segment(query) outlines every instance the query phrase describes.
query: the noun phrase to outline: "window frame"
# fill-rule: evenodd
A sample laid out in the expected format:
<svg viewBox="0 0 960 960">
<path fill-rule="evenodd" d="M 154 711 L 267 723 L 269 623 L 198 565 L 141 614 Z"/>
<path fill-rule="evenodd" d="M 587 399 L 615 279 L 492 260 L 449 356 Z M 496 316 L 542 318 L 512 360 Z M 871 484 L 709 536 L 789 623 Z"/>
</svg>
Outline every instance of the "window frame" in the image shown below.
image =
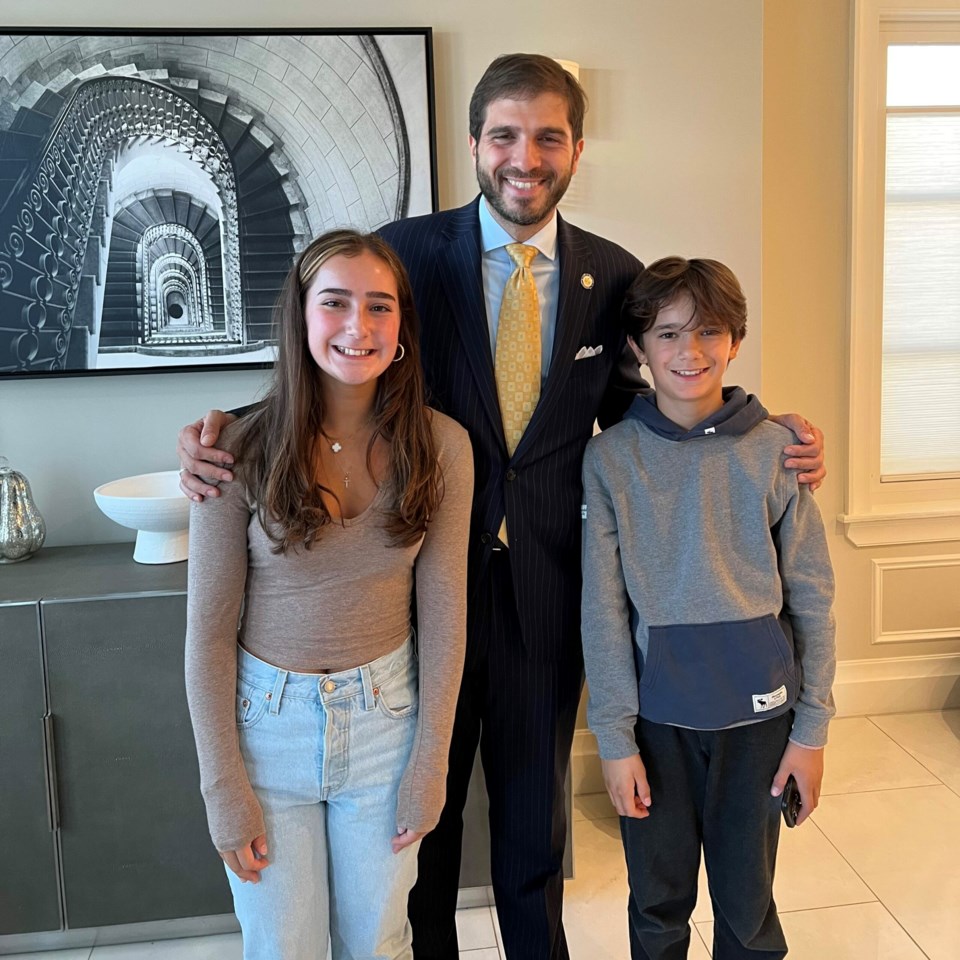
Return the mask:
<svg viewBox="0 0 960 960">
<path fill-rule="evenodd" d="M 880 481 L 882 358 L 882 315 L 886 115 L 886 47 L 893 43 L 960 43 L 960 5 L 954 0 L 854 0 L 851 69 L 850 267 L 848 384 L 849 388 L 849 457 L 845 511 L 839 518 L 847 538 L 857 546 L 960 540 L 960 477 L 933 477 Z"/>
</svg>

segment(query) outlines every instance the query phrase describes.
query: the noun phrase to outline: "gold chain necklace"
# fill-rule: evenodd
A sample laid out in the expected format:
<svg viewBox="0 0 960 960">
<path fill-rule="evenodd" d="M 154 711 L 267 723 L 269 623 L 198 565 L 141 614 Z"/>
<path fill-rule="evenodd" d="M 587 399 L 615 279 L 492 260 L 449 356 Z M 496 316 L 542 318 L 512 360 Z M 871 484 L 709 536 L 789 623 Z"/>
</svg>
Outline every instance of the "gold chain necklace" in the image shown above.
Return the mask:
<svg viewBox="0 0 960 960">
<path fill-rule="evenodd" d="M 329 436 L 321 425 L 321 433 L 328 444 L 330 449 L 334 454 L 338 454 L 342 451 L 344 444 L 348 443 L 370 424 L 369 419 L 362 423 L 359 427 L 350 434 L 341 440 Z"/>
<path fill-rule="evenodd" d="M 339 454 L 344 448 L 344 444 L 347 444 L 361 433 L 364 429 L 370 425 L 370 420 L 368 419 L 349 435 L 340 440 L 330 437 L 321 425 L 321 433 L 326 441 L 329 448 L 334 455 Z M 351 477 L 349 465 L 344 471 L 342 476 L 344 488 L 349 488 Z"/>
</svg>

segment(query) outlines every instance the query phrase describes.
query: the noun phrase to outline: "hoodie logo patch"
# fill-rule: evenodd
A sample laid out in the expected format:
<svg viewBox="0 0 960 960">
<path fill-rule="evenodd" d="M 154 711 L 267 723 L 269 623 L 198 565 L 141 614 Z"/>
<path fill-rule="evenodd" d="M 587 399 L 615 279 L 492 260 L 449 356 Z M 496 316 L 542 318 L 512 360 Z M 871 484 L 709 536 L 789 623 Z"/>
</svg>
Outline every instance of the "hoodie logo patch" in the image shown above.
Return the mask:
<svg viewBox="0 0 960 960">
<path fill-rule="evenodd" d="M 765 712 L 783 705 L 787 699 L 787 691 L 785 685 L 770 693 L 757 695 L 752 695 L 753 709 L 755 713 Z"/>
</svg>

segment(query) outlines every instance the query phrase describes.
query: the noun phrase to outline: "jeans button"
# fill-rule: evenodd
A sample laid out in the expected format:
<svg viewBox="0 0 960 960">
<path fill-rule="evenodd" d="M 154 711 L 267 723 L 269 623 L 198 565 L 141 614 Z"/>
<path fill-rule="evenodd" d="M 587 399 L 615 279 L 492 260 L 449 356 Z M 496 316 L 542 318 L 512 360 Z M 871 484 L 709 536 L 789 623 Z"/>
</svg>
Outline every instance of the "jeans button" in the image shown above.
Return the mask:
<svg viewBox="0 0 960 960">
<path fill-rule="evenodd" d="M 333 692 L 336 688 L 336 683 L 331 680 L 327 680 L 323 685 L 323 690 L 328 693 Z"/>
</svg>

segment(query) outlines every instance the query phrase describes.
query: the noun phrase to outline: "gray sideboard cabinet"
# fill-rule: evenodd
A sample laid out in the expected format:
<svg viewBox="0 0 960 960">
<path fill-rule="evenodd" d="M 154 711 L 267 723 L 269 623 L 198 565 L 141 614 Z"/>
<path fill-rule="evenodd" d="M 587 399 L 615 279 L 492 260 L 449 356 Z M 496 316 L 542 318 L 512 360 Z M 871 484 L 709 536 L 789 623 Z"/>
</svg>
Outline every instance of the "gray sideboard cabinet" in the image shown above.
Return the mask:
<svg viewBox="0 0 960 960">
<path fill-rule="evenodd" d="M 112 925 L 231 913 L 232 904 L 223 868 L 208 836 L 183 682 L 186 564 L 150 567 L 133 563 L 130 543 L 45 549 L 25 563 L 0 567 L 0 661 L 5 692 L 0 701 L 0 826 L 7 868 L 0 872 L 0 936 L 96 928 Z"/>
</svg>

